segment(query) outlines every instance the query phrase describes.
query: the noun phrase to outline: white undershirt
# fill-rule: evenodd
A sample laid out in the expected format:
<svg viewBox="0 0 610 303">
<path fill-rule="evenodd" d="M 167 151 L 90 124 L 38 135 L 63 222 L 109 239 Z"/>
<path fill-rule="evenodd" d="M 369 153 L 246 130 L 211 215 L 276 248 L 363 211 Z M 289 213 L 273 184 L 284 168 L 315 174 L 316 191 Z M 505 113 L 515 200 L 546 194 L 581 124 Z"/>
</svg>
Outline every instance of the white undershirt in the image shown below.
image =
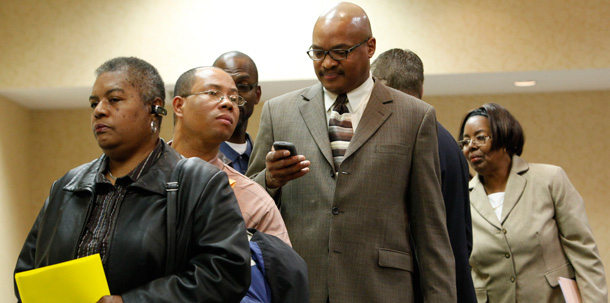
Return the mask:
<svg viewBox="0 0 610 303">
<path fill-rule="evenodd" d="M 239 154 L 241 155 L 245 153 L 247 149 L 247 142 L 245 143 L 239 144 L 241 143 L 233 143 L 226 141 L 224 142 L 231 147 L 231 148 Z"/>
<path fill-rule="evenodd" d="M 506 192 L 497 192 L 499 193 L 495 193 L 488 195 L 489 203 L 490 201 L 491 206 L 499 220 L 501 220 L 502 211 L 505 193 Z"/>
</svg>

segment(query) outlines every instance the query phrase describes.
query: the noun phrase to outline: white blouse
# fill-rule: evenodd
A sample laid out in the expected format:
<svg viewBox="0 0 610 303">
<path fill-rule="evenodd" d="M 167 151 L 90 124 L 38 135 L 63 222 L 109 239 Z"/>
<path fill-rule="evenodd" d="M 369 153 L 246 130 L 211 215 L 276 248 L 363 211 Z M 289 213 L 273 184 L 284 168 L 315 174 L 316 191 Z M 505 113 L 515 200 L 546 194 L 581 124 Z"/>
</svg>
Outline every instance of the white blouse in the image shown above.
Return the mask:
<svg viewBox="0 0 610 303">
<path fill-rule="evenodd" d="M 501 221 L 502 210 L 502 206 L 504 201 L 505 192 L 499 192 L 497 193 L 489 194 L 488 197 L 491 206 L 499 220 Z"/>
</svg>

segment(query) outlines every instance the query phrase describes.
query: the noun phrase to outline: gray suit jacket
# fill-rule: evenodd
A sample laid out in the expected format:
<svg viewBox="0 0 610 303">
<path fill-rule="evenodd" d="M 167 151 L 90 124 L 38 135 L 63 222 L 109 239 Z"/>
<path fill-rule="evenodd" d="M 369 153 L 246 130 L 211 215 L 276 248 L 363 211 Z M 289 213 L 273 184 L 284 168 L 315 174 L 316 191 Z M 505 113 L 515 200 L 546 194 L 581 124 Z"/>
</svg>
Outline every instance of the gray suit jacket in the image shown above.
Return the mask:
<svg viewBox="0 0 610 303">
<path fill-rule="evenodd" d="M 443 199 L 441 194 L 435 112 L 433 108 L 422 101 L 376 82 L 370 99 L 348 148 L 338 175 L 334 171 L 321 83 L 264 102 L 260 127 L 247 174 L 265 187 L 265 157 L 273 142 L 280 140 L 294 142 L 299 153 L 311 161 L 310 173 L 283 186 L 276 196 L 281 199 L 281 210 L 295 250 L 307 261 L 310 283 L 311 302 L 324 303 L 329 297 L 331 302 L 413 302 L 412 271 L 415 254 L 419 255 L 423 293 L 428 302 L 456 302 L 455 275 L 453 256 L 447 234 Z M 415 249 L 410 244 L 410 236 L 414 237 Z"/>
<path fill-rule="evenodd" d="M 597 303 L 608 302 L 606 280 L 603 266 L 585 212 L 583 200 L 560 167 L 543 164 L 529 164 L 515 154 L 512 159 L 512 165 L 505 191 L 501 220 L 495 214 L 490 204 L 485 190 L 477 174 L 470 182 L 470 195 L 473 230 L 473 249 L 470 259 L 473 280 L 478 302 L 510 303 L 519 302 L 564 302 L 558 282 L 558 277 L 575 278 L 579 286 L 584 303 Z"/>
</svg>

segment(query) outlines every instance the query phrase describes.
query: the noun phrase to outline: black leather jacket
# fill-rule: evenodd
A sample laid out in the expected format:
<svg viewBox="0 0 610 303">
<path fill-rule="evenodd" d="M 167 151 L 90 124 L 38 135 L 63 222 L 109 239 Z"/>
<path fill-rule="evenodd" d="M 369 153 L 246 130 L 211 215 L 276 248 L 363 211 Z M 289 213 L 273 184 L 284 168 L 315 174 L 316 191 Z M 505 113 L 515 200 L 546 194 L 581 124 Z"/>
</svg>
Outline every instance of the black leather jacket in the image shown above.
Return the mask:
<svg viewBox="0 0 610 303">
<path fill-rule="evenodd" d="M 180 174 L 178 197 L 178 227 L 174 229 L 177 244 L 174 250 L 175 260 L 167 262 L 166 185 L 181 156 L 164 142 L 161 156 L 146 173 L 128 187 L 124 200 L 120 208 L 115 227 L 107 252 L 107 261 L 104 267 L 111 294 L 122 296 L 125 302 L 239 302 L 244 295 L 250 283 L 250 256 L 246 228 L 235 197 L 225 174 L 212 165 L 197 158 L 188 159 Z M 67 261 L 76 258 L 77 249 L 95 192 L 95 178 L 104 156 L 72 170 L 53 184 L 49 195 L 24 244 L 14 273 Z"/>
</svg>

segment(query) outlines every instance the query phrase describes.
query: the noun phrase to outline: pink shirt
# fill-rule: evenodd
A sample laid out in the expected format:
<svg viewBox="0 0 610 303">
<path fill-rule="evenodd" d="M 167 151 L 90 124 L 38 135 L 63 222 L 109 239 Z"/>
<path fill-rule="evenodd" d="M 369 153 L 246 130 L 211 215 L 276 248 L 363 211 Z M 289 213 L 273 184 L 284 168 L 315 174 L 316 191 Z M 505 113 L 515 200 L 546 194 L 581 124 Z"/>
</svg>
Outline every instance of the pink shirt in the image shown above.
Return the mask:
<svg viewBox="0 0 610 303">
<path fill-rule="evenodd" d="M 255 228 L 260 231 L 277 237 L 291 246 L 287 230 L 282 217 L 274 201 L 268 193 L 258 184 L 224 163 L 217 157 L 216 157 L 209 162 L 223 171 L 227 174 L 241 210 L 247 228 Z"/>
</svg>

